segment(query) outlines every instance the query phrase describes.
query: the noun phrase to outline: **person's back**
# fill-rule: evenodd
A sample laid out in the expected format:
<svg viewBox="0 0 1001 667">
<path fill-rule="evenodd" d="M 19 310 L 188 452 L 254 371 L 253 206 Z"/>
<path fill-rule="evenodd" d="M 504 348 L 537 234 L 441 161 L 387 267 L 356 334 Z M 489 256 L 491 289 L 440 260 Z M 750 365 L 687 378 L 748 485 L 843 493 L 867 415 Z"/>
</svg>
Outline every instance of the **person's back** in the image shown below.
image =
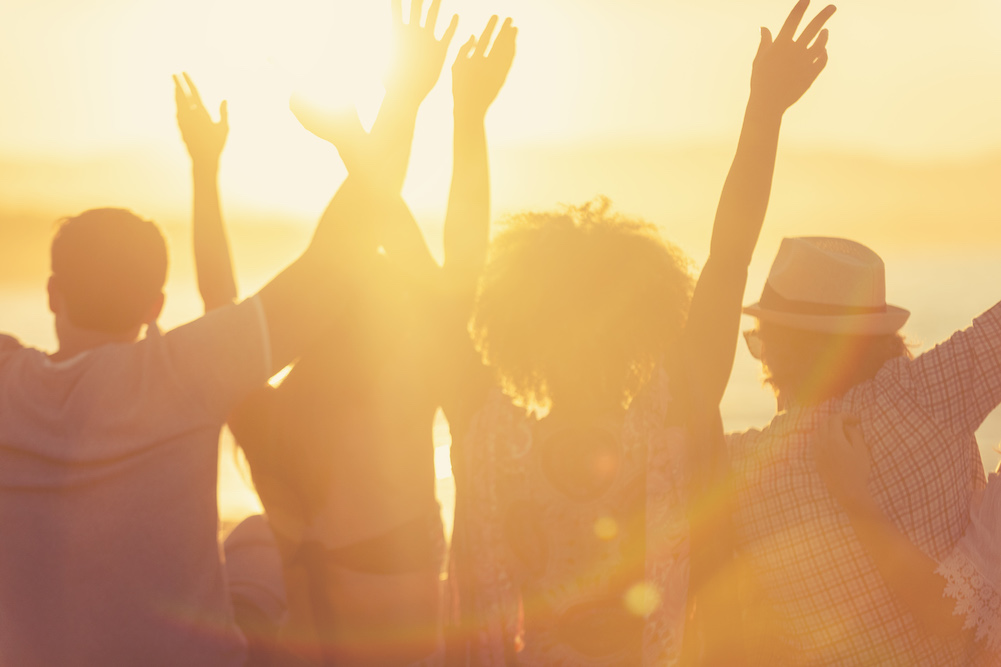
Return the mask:
<svg viewBox="0 0 1001 667">
<path fill-rule="evenodd" d="M 329 627 L 323 637 L 328 655 L 354 663 L 378 664 L 396 651 L 419 657 L 433 653 L 438 639 L 439 589 L 444 547 L 440 510 L 435 496 L 432 427 L 438 403 L 435 374 L 440 356 L 433 336 L 435 324 L 427 315 L 428 297 L 419 288 L 411 289 L 386 265 L 366 277 L 365 302 L 372 306 L 355 309 L 346 323 L 330 330 L 303 354 L 279 388 L 261 394 L 258 402 L 242 407 L 229 421 L 249 460 L 259 489 L 284 465 L 296 466 L 300 489 L 315 488 L 317 492 L 304 498 L 310 520 L 302 541 L 321 554 L 325 585 L 322 613 Z"/>
<path fill-rule="evenodd" d="M 319 332 L 333 327 L 355 287 L 349 266 L 370 264 L 377 256 L 375 245 L 350 246 L 342 232 L 344 217 L 365 221 L 399 216 L 402 202 L 351 179 L 333 199 L 305 253 L 249 300 L 217 310 L 161 336 L 155 324 L 162 307 L 167 261 L 165 241 L 155 225 L 121 209 L 97 209 L 64 221 L 53 242 L 49 298 L 60 348 L 51 355 L 24 347 L 11 338 L 0 338 L 0 525 L 6 540 L 0 558 L 0 663 L 14 665 L 243 664 L 245 646 L 233 623 L 218 545 L 215 489 L 219 431 L 233 408 L 306 348 Z M 309 293 L 322 307 L 306 301 Z"/>
<path fill-rule="evenodd" d="M 0 355 L 0 529 L 6 537 L 0 558 L 0 661 L 10 665 L 242 664 L 244 644 L 235 628 L 218 552 L 216 502 L 219 417 L 186 387 L 186 369 L 177 370 L 171 355 L 187 352 L 155 333 L 142 342 L 106 345 L 59 364 L 52 362 L 41 352 L 12 345 Z M 240 346 L 250 359 L 257 352 L 256 375 L 265 375 L 263 358 L 253 346 Z"/>
<path fill-rule="evenodd" d="M 759 318 L 760 356 L 785 409 L 766 428 L 729 436 L 736 490 L 735 525 L 740 550 L 751 574 L 748 599 L 755 599 L 748 616 L 756 624 L 749 631 L 754 657 L 798 664 L 832 663 L 955 664 L 963 662 L 963 646 L 930 635 L 896 602 L 817 473 L 814 457 L 818 426 L 831 412 L 842 411 L 858 417 L 873 454 L 872 495 L 894 523 L 929 556 L 937 559 L 946 556 L 965 529 L 972 492 L 984 485 L 984 471 L 974 433 L 986 416 L 1001 400 L 1001 307 L 996 306 L 949 340 L 912 360 L 897 332 L 907 318 L 907 311 L 886 304 L 882 260 L 868 248 L 844 239 L 805 238 L 784 240 L 760 302 L 744 311 Z"/>
<path fill-rule="evenodd" d="M 307 352 L 276 392 L 272 425 L 274 436 L 292 451 L 302 451 L 315 462 L 319 452 L 330 473 L 322 519 L 326 545 L 332 549 L 371 539 L 419 517 L 437 518 L 438 508 L 434 494 L 432 425 L 437 406 L 434 377 L 438 355 L 428 329 L 427 305 L 418 294 L 408 299 L 392 293 L 400 288 L 393 284 L 370 301 L 379 304 L 379 312 L 359 313 L 350 326 L 340 328 Z"/>
<path fill-rule="evenodd" d="M 795 409 L 776 417 L 765 429 L 728 437 L 736 476 L 735 527 L 740 550 L 754 576 L 748 598 L 749 642 L 753 656 L 798 664 L 846 660 L 859 663 L 924 664 L 959 664 L 963 648 L 928 634 L 899 606 L 868 558 L 817 475 L 813 458 L 817 427 L 828 414 L 842 410 L 858 416 L 874 455 L 874 496 L 893 521 L 932 557 L 943 558 L 965 529 L 970 493 L 983 485 L 983 469 L 977 444 L 971 433 L 958 439 L 938 427 L 919 403 L 902 400 L 902 382 L 891 367 L 874 380 L 850 391 L 845 397 L 814 408 Z"/>
</svg>

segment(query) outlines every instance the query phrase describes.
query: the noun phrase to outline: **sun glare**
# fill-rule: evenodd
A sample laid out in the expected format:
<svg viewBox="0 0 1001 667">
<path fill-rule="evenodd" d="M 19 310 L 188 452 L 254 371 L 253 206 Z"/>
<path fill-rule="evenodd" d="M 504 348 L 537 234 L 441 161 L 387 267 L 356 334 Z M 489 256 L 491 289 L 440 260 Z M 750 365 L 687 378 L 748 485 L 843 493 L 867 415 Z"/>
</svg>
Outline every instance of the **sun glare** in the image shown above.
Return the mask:
<svg viewBox="0 0 1001 667">
<path fill-rule="evenodd" d="M 199 39 L 213 45 L 211 62 L 202 62 L 192 74 L 199 81 L 201 69 L 206 71 L 203 94 L 207 100 L 229 99 L 231 131 L 222 176 L 227 193 L 236 201 L 253 206 L 313 215 L 321 209 L 332 184 L 343 177 L 343 169 L 333 150 L 304 131 L 288 110 L 288 100 L 293 95 L 311 106 L 332 111 L 353 106 L 366 128 L 373 123 L 384 93 L 382 83 L 390 58 L 391 34 L 388 2 L 321 2 L 305 0 L 284 3 L 279 7 L 258 0 L 248 7 L 231 2 L 217 4 L 207 22 L 215 26 Z M 414 145 L 411 174 L 406 190 L 407 200 L 417 211 L 443 207 L 450 170 L 450 106 L 444 80 L 423 106 Z M 444 7 L 438 22 L 440 35 L 449 15 Z"/>
</svg>

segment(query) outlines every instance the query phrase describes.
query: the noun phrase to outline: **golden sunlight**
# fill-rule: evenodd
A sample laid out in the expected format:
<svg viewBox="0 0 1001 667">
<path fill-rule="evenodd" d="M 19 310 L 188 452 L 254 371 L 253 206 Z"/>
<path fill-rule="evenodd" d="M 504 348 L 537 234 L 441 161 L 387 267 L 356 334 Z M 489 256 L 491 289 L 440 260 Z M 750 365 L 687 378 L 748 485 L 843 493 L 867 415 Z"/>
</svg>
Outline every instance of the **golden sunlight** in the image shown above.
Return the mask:
<svg viewBox="0 0 1001 667">
<path fill-rule="evenodd" d="M 1001 0 L 578 0 L 0 0 L 0 534 L 0 662 L 21 665 L 216 664 L 761 664 L 959 664 L 988 648 L 1001 663 L 1001 631 L 978 649 L 947 597 L 1001 592 L 1001 475 L 1001 387 L 1001 260 Z M 997 594 L 965 607 L 997 622 Z"/>
</svg>

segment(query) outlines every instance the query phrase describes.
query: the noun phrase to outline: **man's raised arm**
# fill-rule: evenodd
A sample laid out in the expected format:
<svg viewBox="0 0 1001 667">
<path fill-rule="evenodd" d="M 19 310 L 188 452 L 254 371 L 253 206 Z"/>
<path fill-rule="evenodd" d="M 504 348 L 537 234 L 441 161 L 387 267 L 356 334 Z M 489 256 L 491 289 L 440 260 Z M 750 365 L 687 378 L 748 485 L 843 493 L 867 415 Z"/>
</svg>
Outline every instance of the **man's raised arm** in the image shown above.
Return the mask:
<svg viewBox="0 0 1001 667">
<path fill-rule="evenodd" d="M 218 187 L 218 173 L 221 154 L 228 134 L 227 102 L 223 101 L 220 106 L 220 122 L 213 122 L 202 101 L 198 91 L 188 74 L 184 72 L 183 76 L 187 91 L 179 78 L 174 76 L 178 126 L 192 161 L 193 183 L 193 215 L 192 232 L 197 282 L 206 312 L 237 301 L 237 287 L 231 259 L 230 248 L 222 218 Z"/>
</svg>

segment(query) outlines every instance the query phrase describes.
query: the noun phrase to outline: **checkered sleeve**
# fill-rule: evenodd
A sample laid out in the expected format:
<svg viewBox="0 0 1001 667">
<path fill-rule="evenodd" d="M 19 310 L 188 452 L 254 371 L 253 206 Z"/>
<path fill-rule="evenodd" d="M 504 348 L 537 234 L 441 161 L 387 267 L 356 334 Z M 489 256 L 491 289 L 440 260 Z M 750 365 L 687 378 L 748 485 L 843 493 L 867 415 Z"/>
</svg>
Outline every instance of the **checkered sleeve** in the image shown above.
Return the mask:
<svg viewBox="0 0 1001 667">
<path fill-rule="evenodd" d="M 972 434 L 994 408 L 1001 404 L 1001 302 L 975 320 L 972 326 L 956 333 L 947 340 L 907 364 L 900 379 L 906 389 L 933 417 L 940 426 L 957 435 Z"/>
</svg>

